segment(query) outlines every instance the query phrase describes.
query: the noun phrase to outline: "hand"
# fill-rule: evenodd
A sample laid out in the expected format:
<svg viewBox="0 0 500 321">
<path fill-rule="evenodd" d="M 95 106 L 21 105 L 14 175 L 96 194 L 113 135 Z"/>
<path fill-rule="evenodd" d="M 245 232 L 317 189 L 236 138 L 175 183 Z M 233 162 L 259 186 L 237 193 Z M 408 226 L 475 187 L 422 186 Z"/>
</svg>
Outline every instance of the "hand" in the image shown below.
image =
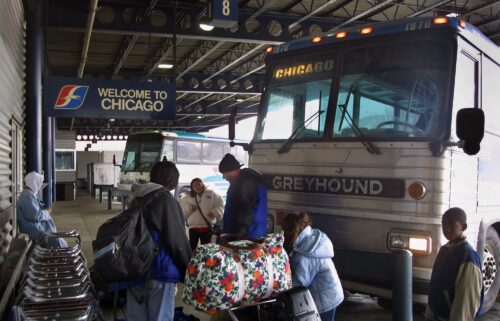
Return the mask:
<svg viewBox="0 0 500 321">
<path fill-rule="evenodd" d="M 46 210 L 50 215 L 52 211 L 52 209 L 51 208 L 47 208 Z"/>
<path fill-rule="evenodd" d="M 207 215 L 209 219 L 213 220 L 217 217 L 211 212 L 209 212 Z"/>
<path fill-rule="evenodd" d="M 191 207 L 191 212 L 195 212 L 197 210 L 197 206 L 193 205 Z"/>
</svg>

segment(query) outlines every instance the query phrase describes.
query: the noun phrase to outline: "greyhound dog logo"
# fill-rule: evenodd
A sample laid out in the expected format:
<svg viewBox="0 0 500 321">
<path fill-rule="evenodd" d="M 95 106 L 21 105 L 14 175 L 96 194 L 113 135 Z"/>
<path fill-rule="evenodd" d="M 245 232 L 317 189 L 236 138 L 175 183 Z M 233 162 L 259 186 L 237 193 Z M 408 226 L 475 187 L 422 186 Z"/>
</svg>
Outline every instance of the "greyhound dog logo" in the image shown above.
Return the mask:
<svg viewBox="0 0 500 321">
<path fill-rule="evenodd" d="M 82 106 L 83 103 L 89 88 L 88 86 L 66 85 L 61 88 L 61 89 L 55 103 L 54 108 L 57 109 L 76 109 Z"/>
</svg>

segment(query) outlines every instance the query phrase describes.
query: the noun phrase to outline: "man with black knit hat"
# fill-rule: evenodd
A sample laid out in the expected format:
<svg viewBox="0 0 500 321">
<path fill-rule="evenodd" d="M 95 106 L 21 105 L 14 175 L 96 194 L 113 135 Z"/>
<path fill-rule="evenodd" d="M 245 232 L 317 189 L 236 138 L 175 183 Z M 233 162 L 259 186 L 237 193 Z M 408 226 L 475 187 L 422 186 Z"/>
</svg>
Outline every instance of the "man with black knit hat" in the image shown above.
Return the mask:
<svg viewBox="0 0 500 321">
<path fill-rule="evenodd" d="M 267 231 L 267 192 L 263 182 L 263 174 L 253 169 L 247 168 L 241 169 L 242 164 L 231 154 L 228 153 L 224 156 L 219 165 L 219 170 L 230 184 L 227 194 L 227 196 L 223 219 L 223 233 L 233 233 L 238 235 L 255 239 L 264 236 Z"/>
</svg>

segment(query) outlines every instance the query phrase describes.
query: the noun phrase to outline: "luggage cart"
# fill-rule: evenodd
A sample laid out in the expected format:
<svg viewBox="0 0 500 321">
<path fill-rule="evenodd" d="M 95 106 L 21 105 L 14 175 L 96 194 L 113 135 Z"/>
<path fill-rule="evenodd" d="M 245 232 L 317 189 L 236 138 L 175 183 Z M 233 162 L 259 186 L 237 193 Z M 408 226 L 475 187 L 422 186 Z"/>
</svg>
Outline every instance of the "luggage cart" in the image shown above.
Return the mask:
<svg viewBox="0 0 500 321">
<path fill-rule="evenodd" d="M 247 305 L 236 306 L 226 310 L 232 321 L 239 321 L 233 311 L 255 306 L 257 310 L 258 321 L 262 321 L 260 312 L 261 308 L 261 305 L 274 304 L 270 318 L 273 321 L 321 321 L 320 317 L 313 299 L 308 289 L 304 287 L 300 286 L 279 293 L 276 297 L 266 299 Z"/>
<path fill-rule="evenodd" d="M 69 232 L 46 234 L 45 238 L 59 238 L 74 239 L 73 245 L 62 248 L 44 248 L 37 244 L 33 248 L 26 263 L 25 271 L 16 300 L 16 320 L 23 321 L 51 320 L 56 321 L 104 321 L 98 305 L 97 295 L 90 278 L 90 274 L 87 268 L 87 262 L 82 252 L 80 234 L 74 230 Z"/>
</svg>

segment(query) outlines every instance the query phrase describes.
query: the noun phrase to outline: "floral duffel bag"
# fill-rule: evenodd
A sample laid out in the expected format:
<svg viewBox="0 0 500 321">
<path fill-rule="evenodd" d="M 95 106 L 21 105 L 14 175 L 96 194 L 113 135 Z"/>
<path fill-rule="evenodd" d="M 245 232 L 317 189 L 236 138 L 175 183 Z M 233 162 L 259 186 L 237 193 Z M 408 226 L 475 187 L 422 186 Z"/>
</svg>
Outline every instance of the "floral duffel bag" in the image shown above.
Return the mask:
<svg viewBox="0 0 500 321">
<path fill-rule="evenodd" d="M 209 313 L 214 313 L 219 310 L 225 310 L 241 302 L 254 302 L 291 288 L 291 274 L 288 256 L 283 247 L 284 236 L 280 234 L 270 234 L 258 241 L 252 240 L 240 240 L 229 242 L 224 241 L 225 236 L 221 235 L 219 244 L 211 243 L 199 246 L 195 250 L 186 271 L 183 301 L 199 310 Z"/>
</svg>

